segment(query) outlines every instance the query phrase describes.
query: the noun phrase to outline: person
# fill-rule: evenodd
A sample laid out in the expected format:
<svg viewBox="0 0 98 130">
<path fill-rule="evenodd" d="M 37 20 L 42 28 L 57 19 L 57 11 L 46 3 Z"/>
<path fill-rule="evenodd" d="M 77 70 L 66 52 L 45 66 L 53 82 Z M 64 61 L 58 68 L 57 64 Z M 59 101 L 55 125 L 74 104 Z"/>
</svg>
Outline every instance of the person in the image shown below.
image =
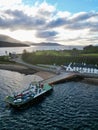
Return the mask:
<svg viewBox="0 0 98 130">
<path fill-rule="evenodd" d="M 44 87 L 43 83 L 40 83 L 40 88 L 44 89 L 43 88 L 43 85 Z"/>
</svg>

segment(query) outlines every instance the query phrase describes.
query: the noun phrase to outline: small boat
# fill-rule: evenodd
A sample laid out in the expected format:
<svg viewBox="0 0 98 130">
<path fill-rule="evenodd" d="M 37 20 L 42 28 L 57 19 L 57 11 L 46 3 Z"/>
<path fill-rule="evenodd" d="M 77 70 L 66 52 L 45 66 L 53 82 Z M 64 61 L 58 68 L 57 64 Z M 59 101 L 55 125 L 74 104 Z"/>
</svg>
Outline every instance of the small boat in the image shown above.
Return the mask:
<svg viewBox="0 0 98 130">
<path fill-rule="evenodd" d="M 34 102 L 38 101 L 44 96 L 52 90 L 54 89 L 48 84 L 36 83 L 30 83 L 29 87 L 27 87 L 29 88 L 25 90 L 18 94 L 14 94 L 13 96 L 8 96 L 5 98 L 5 102 L 9 104 L 11 106 L 15 108 L 21 108 L 21 107 L 31 103 L 36 103 Z"/>
</svg>

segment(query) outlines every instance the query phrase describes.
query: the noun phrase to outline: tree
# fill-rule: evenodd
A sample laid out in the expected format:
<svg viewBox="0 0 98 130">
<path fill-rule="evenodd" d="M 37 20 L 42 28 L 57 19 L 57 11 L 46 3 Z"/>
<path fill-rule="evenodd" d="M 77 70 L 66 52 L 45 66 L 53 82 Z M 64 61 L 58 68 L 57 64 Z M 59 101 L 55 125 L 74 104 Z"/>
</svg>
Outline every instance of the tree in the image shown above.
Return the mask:
<svg viewBox="0 0 98 130">
<path fill-rule="evenodd" d="M 73 48 L 71 52 L 71 55 L 74 56 L 78 56 L 79 54 L 79 52 L 77 48 Z"/>
</svg>

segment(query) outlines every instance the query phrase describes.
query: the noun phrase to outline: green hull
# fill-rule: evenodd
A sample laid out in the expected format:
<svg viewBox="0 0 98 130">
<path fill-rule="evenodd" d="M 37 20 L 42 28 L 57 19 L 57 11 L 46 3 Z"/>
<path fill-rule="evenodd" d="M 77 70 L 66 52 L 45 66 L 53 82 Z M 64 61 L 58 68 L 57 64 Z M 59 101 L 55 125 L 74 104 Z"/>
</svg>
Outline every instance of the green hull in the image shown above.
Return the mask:
<svg viewBox="0 0 98 130">
<path fill-rule="evenodd" d="M 41 100 L 39 99 L 41 99 L 47 94 L 53 90 L 53 89 L 50 85 L 46 84 L 43 86 L 43 91 L 42 92 L 38 94 L 33 97 L 31 96 L 27 98 L 29 99 L 23 100 L 20 102 L 14 102 L 14 96 L 8 96 L 5 98 L 5 102 L 9 104 L 11 106 L 15 108 L 19 108 L 28 104 L 32 103 L 36 103 L 36 102 Z"/>
</svg>

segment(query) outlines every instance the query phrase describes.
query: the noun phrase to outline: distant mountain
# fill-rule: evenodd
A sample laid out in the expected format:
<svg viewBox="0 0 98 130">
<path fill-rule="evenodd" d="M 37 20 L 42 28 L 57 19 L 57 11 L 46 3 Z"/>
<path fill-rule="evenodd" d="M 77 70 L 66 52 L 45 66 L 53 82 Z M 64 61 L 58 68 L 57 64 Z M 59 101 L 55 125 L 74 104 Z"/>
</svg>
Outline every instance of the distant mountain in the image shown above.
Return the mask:
<svg viewBox="0 0 98 130">
<path fill-rule="evenodd" d="M 8 42 L 0 41 L 0 47 L 22 47 L 27 46 L 29 45 L 18 43 L 14 43 Z"/>
<path fill-rule="evenodd" d="M 61 45 L 57 43 L 46 42 L 43 42 L 39 43 L 31 43 L 31 45 L 40 46 L 61 46 Z"/>
<path fill-rule="evenodd" d="M 8 42 L 15 43 L 21 43 L 21 42 L 17 40 L 6 35 L 0 35 L 0 41 Z"/>
<path fill-rule="evenodd" d="M 5 35 L 0 35 L 0 47 L 15 47 L 28 46 L 27 44 L 26 46 L 26 44 L 19 41 L 15 39 Z"/>
</svg>

